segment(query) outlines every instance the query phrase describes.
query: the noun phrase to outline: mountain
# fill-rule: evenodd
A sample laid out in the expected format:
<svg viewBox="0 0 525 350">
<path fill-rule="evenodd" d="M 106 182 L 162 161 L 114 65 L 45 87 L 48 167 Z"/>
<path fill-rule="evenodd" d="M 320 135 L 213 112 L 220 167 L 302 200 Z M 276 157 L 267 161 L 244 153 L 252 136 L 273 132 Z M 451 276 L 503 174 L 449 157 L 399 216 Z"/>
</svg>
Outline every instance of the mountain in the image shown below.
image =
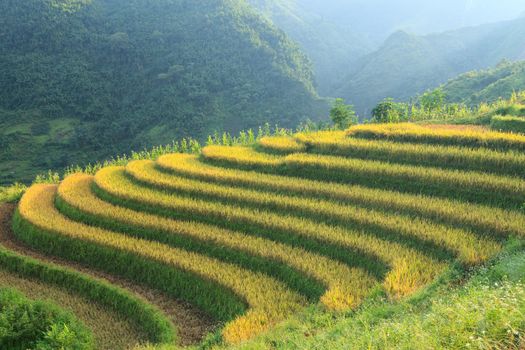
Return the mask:
<svg viewBox="0 0 525 350">
<path fill-rule="evenodd" d="M 365 35 L 356 32 L 354 25 L 350 22 L 340 22 L 332 20 L 330 16 L 326 17 L 321 14 L 318 7 L 307 1 L 285 0 L 247 0 L 255 8 L 300 45 L 303 50 L 311 59 L 313 63 L 319 92 L 327 97 L 332 91 L 333 84 L 340 79 L 341 72 L 357 62 L 359 58 L 373 51 L 375 47 Z"/>
<path fill-rule="evenodd" d="M 525 17 L 520 19 L 441 33 L 419 36 L 400 31 L 392 34 L 378 50 L 364 57 L 349 71 L 341 84 L 336 90 L 335 95 L 343 97 L 355 104 L 357 112 L 363 116 L 368 115 L 373 107 L 384 98 L 391 97 L 400 100 L 407 99 L 428 89 L 437 86 L 462 73 L 473 70 L 493 66 L 503 59 L 517 60 L 525 57 Z"/>
<path fill-rule="evenodd" d="M 525 6 L 520 0 L 501 0 L 497 2 L 464 0 L 444 0 L 439 2 L 427 0 L 302 0 L 246 0 L 255 8 L 300 45 L 313 61 L 319 91 L 322 95 L 329 96 L 337 95 L 337 88 L 350 71 L 354 71 L 363 57 L 379 49 L 392 33 L 402 31 L 422 35 L 453 30 L 458 28 L 479 25 L 491 22 L 499 22 L 516 18 L 516 14 L 524 10 Z M 451 77 L 457 74 L 458 70 L 453 70 Z M 467 70 L 474 68 L 467 65 Z"/>
<path fill-rule="evenodd" d="M 242 0 L 73 0 L 2 0 L 0 4 L 0 157 L 0 182 L 31 178 L 35 171 L 60 167 L 70 163 L 98 159 L 129 150 L 166 142 L 184 136 L 203 137 L 216 129 L 234 131 L 245 128 L 252 128 L 267 122 L 287 127 L 294 126 L 307 117 L 314 118 L 327 107 L 318 98 L 314 86 L 311 62 L 287 36 L 264 19 Z"/>
<path fill-rule="evenodd" d="M 470 105 L 476 105 L 482 102 L 492 102 L 501 98 L 507 99 L 516 91 L 521 91 L 525 90 L 525 61 L 511 62 L 507 61 L 503 61 L 495 67 L 486 70 L 472 71 L 461 75 L 444 84 L 442 88 L 449 102 L 461 102 Z"/>
</svg>

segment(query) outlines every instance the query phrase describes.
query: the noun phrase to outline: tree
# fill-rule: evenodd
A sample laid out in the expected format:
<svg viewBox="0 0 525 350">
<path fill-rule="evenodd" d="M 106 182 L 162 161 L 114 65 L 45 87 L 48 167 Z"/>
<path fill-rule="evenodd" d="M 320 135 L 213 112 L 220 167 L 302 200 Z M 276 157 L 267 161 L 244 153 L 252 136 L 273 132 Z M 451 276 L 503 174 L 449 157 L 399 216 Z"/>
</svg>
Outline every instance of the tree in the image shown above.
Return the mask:
<svg viewBox="0 0 525 350">
<path fill-rule="evenodd" d="M 394 123 L 406 119 L 408 106 L 403 103 L 399 103 L 395 102 L 392 98 L 386 98 L 375 107 L 372 111 L 373 121 L 380 123 Z"/>
<path fill-rule="evenodd" d="M 330 117 L 334 124 L 337 128 L 342 130 L 347 128 L 352 125 L 357 123 L 357 117 L 355 113 L 353 105 L 346 105 L 344 100 L 340 98 L 336 99 L 332 108 L 330 112 Z"/>
<path fill-rule="evenodd" d="M 439 88 L 432 91 L 428 91 L 423 94 L 420 98 L 420 104 L 424 111 L 430 115 L 433 112 L 437 111 L 441 111 L 445 104 L 445 94 L 442 88 Z"/>
</svg>

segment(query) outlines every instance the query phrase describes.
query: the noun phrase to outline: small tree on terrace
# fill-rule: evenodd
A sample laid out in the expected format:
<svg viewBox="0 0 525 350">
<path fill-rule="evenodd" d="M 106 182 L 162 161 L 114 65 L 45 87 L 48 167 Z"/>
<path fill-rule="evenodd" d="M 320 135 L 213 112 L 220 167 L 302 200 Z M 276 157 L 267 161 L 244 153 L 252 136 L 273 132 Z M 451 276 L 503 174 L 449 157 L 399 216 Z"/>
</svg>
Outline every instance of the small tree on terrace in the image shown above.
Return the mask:
<svg viewBox="0 0 525 350">
<path fill-rule="evenodd" d="M 353 105 L 346 105 L 344 100 L 340 98 L 336 99 L 332 108 L 330 112 L 330 116 L 336 128 L 343 130 L 351 126 L 352 125 L 357 123 L 357 117 L 355 113 Z"/>
<path fill-rule="evenodd" d="M 408 107 L 405 103 L 399 103 L 395 102 L 393 98 L 386 98 L 375 107 L 372 111 L 373 122 L 384 123 L 394 123 L 399 122 L 407 118 L 406 116 Z"/>
<path fill-rule="evenodd" d="M 429 115 L 433 112 L 441 112 L 445 104 L 446 96 L 441 87 L 432 91 L 428 91 L 423 94 L 420 98 L 420 102 L 421 106 L 425 112 Z"/>
</svg>

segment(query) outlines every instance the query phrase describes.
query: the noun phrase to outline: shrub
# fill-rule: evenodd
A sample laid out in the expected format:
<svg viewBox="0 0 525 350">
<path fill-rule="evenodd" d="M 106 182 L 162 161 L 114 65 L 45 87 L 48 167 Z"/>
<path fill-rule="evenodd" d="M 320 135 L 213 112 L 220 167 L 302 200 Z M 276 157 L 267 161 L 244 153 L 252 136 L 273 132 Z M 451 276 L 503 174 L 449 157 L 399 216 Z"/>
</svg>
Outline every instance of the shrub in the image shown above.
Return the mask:
<svg viewBox="0 0 525 350">
<path fill-rule="evenodd" d="M 33 349 L 38 350 L 56 350 L 60 349 L 75 350 L 84 350 L 95 349 L 91 332 L 71 314 L 48 302 L 40 301 L 30 301 L 15 289 L 0 289 L 0 348 L 4 349 L 17 350 Z"/>
</svg>

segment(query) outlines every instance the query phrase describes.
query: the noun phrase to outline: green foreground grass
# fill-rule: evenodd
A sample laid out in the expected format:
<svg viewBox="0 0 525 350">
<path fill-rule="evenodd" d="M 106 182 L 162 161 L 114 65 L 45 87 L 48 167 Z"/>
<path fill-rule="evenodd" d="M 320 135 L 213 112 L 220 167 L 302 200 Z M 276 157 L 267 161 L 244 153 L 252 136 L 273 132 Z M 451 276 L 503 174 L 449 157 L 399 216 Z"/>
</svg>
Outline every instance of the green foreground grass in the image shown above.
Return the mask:
<svg viewBox="0 0 525 350">
<path fill-rule="evenodd" d="M 356 312 L 337 315 L 312 307 L 293 319 L 275 328 L 272 332 L 240 346 L 236 349 L 415 349 L 525 349 L 525 241 L 512 240 L 503 253 L 486 265 L 475 270 L 466 271 L 456 267 L 428 288 L 407 300 L 399 303 L 390 302 L 380 294 L 373 297 Z"/>
</svg>

